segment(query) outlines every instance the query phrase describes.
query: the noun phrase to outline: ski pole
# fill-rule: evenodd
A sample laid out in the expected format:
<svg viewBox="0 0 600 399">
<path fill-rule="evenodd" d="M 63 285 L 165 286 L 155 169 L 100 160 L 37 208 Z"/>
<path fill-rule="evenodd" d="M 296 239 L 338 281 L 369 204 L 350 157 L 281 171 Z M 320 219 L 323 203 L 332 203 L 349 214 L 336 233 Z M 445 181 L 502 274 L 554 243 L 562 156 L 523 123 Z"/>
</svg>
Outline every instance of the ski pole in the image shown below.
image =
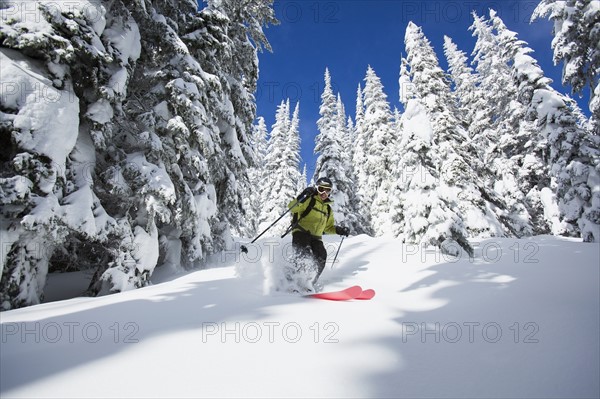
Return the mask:
<svg viewBox="0 0 600 399">
<path fill-rule="evenodd" d="M 270 225 L 262 232 L 248 244 L 252 244 L 256 241 L 271 228 L 294 208 L 301 203 L 304 198 L 302 198 L 297 200 L 296 204 L 295 204 L 281 215 L 281 216 Z M 248 249 L 245 245 L 241 245 L 241 248 L 240 248 L 243 253 L 248 253 Z"/>
<path fill-rule="evenodd" d="M 337 257 L 339 253 L 340 249 L 345 238 L 343 235 L 337 250 L 333 261 L 331 267 L 332 269 L 337 259 Z"/>
</svg>

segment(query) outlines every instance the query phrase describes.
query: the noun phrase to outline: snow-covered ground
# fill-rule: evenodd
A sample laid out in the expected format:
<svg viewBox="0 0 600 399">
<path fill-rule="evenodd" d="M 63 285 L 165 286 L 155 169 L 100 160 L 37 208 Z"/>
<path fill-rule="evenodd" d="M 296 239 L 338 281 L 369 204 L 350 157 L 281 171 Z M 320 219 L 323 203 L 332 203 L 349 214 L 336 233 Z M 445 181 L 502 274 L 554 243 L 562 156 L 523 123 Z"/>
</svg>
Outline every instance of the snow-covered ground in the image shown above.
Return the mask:
<svg viewBox="0 0 600 399">
<path fill-rule="evenodd" d="M 530 239 L 493 239 L 477 243 L 475 257 L 450 258 L 435 252 L 389 239 L 360 236 L 344 240 L 336 266 L 328 265 L 322 278 L 326 291 L 356 284 L 378 291 L 371 301 L 331 302 L 271 292 L 273 271 L 263 269 L 271 257 L 278 264 L 284 244 L 265 241 L 242 257 L 235 250 L 214 261 L 214 268 L 180 275 L 146 288 L 100 298 L 77 298 L 1 313 L 0 397 L 432 397 L 598 397 L 600 369 L 599 279 L 600 245 L 541 235 Z M 328 237 L 332 256 L 340 238 Z M 61 282 L 52 277 L 48 291 Z M 262 261 L 253 262 L 260 248 Z"/>
</svg>

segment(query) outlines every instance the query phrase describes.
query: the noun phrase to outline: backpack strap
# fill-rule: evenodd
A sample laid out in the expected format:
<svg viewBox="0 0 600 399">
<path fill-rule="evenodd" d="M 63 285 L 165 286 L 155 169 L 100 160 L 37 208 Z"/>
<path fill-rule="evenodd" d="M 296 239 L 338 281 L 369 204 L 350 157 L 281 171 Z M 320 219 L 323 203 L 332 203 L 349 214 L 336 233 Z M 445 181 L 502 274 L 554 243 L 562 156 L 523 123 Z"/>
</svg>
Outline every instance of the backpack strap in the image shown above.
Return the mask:
<svg viewBox="0 0 600 399">
<path fill-rule="evenodd" d="M 297 213 L 293 213 L 292 221 L 292 225 L 294 225 L 299 222 L 299 220 L 305 217 L 311 212 L 314 207 L 316 203 L 316 197 L 312 196 L 308 205 L 299 217 Z"/>
<path fill-rule="evenodd" d="M 282 238 L 283 238 L 293 229 L 297 227 L 301 228 L 302 227 L 298 224 L 300 220 L 308 215 L 313 209 L 316 203 L 316 197 L 312 196 L 308 205 L 306 209 L 298 216 L 298 213 L 293 213 L 292 220 L 291 224 L 281 237 Z M 329 206 L 328 214 L 328 216 L 331 210 Z"/>
<path fill-rule="evenodd" d="M 302 213 L 299 218 L 299 220 L 307 216 L 313 209 L 316 203 L 316 199 L 313 195 L 307 207 Z"/>
</svg>

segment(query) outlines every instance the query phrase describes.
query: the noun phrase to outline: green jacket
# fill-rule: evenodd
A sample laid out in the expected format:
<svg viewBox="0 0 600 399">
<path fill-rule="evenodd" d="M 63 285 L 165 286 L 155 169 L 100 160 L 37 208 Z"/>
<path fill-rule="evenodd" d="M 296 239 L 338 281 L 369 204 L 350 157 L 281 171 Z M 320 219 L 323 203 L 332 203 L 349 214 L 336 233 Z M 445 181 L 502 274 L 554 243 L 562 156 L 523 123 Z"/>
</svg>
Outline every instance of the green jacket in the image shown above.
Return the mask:
<svg viewBox="0 0 600 399">
<path fill-rule="evenodd" d="M 328 199 L 324 202 L 320 199 L 319 195 L 315 195 L 315 204 L 312 210 L 304 218 L 300 219 L 298 225 L 291 232 L 303 231 L 307 232 L 316 237 L 320 237 L 324 234 L 336 234 L 334 223 L 333 211 L 327 211 L 332 201 Z M 296 214 L 296 218 L 300 218 L 303 213 L 309 205 L 311 201 L 311 198 L 307 198 L 306 200 L 293 208 L 291 213 Z M 298 201 L 294 199 L 288 204 L 288 208 L 292 208 Z"/>
</svg>

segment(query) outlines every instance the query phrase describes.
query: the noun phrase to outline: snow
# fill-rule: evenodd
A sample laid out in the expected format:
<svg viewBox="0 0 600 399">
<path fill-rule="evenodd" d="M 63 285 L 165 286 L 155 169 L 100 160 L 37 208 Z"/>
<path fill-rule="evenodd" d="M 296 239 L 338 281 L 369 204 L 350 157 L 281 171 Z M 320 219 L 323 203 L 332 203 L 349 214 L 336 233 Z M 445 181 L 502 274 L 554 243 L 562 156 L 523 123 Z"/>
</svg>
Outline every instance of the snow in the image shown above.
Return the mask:
<svg viewBox="0 0 600 399">
<path fill-rule="evenodd" d="M 266 239 L 251 246 L 246 256 L 234 248 L 216 258 L 210 268 L 155 281 L 153 286 L 97 298 L 74 298 L 0 313 L 1 340 L 0 365 L 0 394 L 3 398 L 22 397 L 389 397 L 599 397 L 599 279 L 600 247 L 580 240 L 543 236 L 526 239 L 492 239 L 474 243 L 475 256 L 455 258 L 419 245 L 409 245 L 393 239 L 371 238 L 363 235 L 345 239 L 335 265 L 328 264 L 321 279 L 327 291 L 358 284 L 378 292 L 371 301 L 330 302 L 265 291 L 264 267 L 280 268 L 287 240 Z M 59 275 L 50 278 L 47 291 L 56 293 L 58 286 L 70 281 Z M 340 237 L 325 237 L 331 260 Z"/>
<path fill-rule="evenodd" d="M 108 86 L 112 88 L 113 92 L 117 93 L 125 97 L 126 93 L 127 83 L 129 75 L 125 67 L 121 68 L 112 75 L 109 81 Z"/>
<path fill-rule="evenodd" d="M 587 207 L 586 212 L 589 212 L 590 216 L 595 212 L 594 210 L 599 208 L 600 204 L 600 172 L 595 168 L 589 168 L 589 174 L 587 182 L 587 186 L 591 188 L 591 206 Z M 580 218 L 580 228 L 582 232 L 582 237 L 585 237 L 591 234 L 594 237 L 600 237 L 600 225 L 591 221 L 592 217 L 588 218 Z"/>
<path fill-rule="evenodd" d="M 433 136 L 433 129 L 429 120 L 429 116 L 424 106 L 419 101 L 413 100 L 409 100 L 403 115 L 404 137 L 403 142 L 412 137 L 417 137 L 426 143 L 431 143 Z"/>
<path fill-rule="evenodd" d="M 535 91 L 532 101 L 532 104 L 537 104 L 537 111 L 539 119 L 547 118 L 553 121 L 554 114 L 556 110 L 560 110 L 566 106 L 563 100 L 554 92 L 550 90 L 543 89 L 539 89 Z"/>
<path fill-rule="evenodd" d="M 134 232 L 135 236 L 133 242 L 135 250 L 133 256 L 136 261 L 136 268 L 141 273 L 145 271 L 152 271 L 156 266 L 159 256 L 158 235 L 158 231 L 153 221 L 150 227 L 150 233 L 146 232 L 142 227 L 136 225 Z"/>
<path fill-rule="evenodd" d="M 560 210 L 558 204 L 557 204 L 555 195 L 549 187 L 543 187 L 540 193 L 540 198 L 543 204 L 544 216 L 546 220 L 550 221 L 551 225 L 551 230 L 552 234 L 559 234 L 564 231 L 566 227 L 564 223 L 560 221 Z"/>
<path fill-rule="evenodd" d="M 205 185 L 205 192 L 194 197 L 196 207 L 201 213 L 203 217 L 198 223 L 199 234 L 210 238 L 211 232 L 211 228 L 208 221 L 211 217 L 215 216 L 217 212 L 216 199 L 217 195 L 215 186 L 211 184 Z"/>
<path fill-rule="evenodd" d="M 109 101 L 105 99 L 101 99 L 96 102 L 90 105 L 86 115 L 92 120 L 100 124 L 105 124 L 111 121 L 114 115 L 113 109 Z"/>
<path fill-rule="evenodd" d="M 137 153 L 129 154 L 127 157 L 128 166 L 140 173 L 141 177 L 145 183 L 141 193 L 149 192 L 158 194 L 169 203 L 175 201 L 176 197 L 176 191 L 172 181 L 164 168 L 153 164 L 147 161 L 146 157 L 143 153 L 139 152 Z M 160 206 L 155 203 L 150 203 L 149 205 Z"/>
<path fill-rule="evenodd" d="M 16 51 L 0 48 L 0 75 L 3 81 L 8 83 L 2 85 L 2 100 L 6 107 L 12 108 L 18 111 L 13 120 L 14 126 L 19 131 L 13 134 L 19 145 L 23 149 L 48 156 L 54 163 L 60 174 L 64 174 L 66 157 L 74 147 L 77 138 L 79 126 L 79 100 L 70 86 L 64 90 L 56 89 L 36 61 Z M 59 142 L 63 145 L 55 145 Z"/>
<path fill-rule="evenodd" d="M 2 243 L 2 249 L 0 252 L 0 275 L 2 275 L 4 267 L 6 263 L 9 251 L 4 248 L 10 248 L 14 243 L 18 241 L 19 237 L 19 230 L 13 227 L 9 227 L 10 225 L 9 220 L 2 215 L 0 215 L 0 240 Z"/>
<path fill-rule="evenodd" d="M 128 25 L 128 30 L 116 30 L 112 28 L 105 29 L 102 34 L 110 42 L 112 46 L 119 51 L 119 58 L 122 64 L 128 64 L 129 61 L 135 62 L 141 56 L 141 37 L 137 23 L 131 19 L 127 21 Z"/>
<path fill-rule="evenodd" d="M 526 54 L 528 49 L 522 49 L 514 56 L 514 67 L 518 72 L 521 76 L 527 76 L 523 80 L 530 82 L 534 82 L 538 80 L 544 76 L 543 72 L 532 57 Z"/>
<path fill-rule="evenodd" d="M 171 119 L 170 114 L 168 108 L 168 104 L 166 101 L 162 101 L 153 108 L 153 110 L 156 114 L 157 116 L 162 118 L 163 120 L 167 121 Z"/>
</svg>

